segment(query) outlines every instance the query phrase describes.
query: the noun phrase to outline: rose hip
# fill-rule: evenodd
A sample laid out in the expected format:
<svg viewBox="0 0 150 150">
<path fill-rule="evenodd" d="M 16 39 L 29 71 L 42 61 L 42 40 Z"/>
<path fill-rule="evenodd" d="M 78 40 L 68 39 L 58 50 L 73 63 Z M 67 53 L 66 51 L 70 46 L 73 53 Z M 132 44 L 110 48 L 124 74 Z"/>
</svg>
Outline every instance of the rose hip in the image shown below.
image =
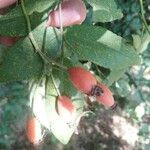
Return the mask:
<svg viewBox="0 0 150 150">
<path fill-rule="evenodd" d="M 0 0 L 0 9 L 7 7 L 15 3 L 17 0 Z"/>
<path fill-rule="evenodd" d="M 115 103 L 112 93 L 107 86 L 102 83 L 98 83 L 97 86 L 98 89 L 98 86 L 101 92 L 101 94 L 99 95 L 95 95 L 98 102 L 102 104 L 107 107 L 113 107 L 111 106 L 115 105 Z"/>
<path fill-rule="evenodd" d="M 91 95 L 92 88 L 95 87 L 96 83 L 97 84 L 96 78 L 88 71 L 80 67 L 71 67 L 73 68 L 69 68 L 68 71 L 69 78 L 72 83 L 76 88 L 77 89 L 82 92 L 86 94 Z"/>
<path fill-rule="evenodd" d="M 86 7 L 83 1 L 81 0 L 63 0 L 61 4 L 62 13 L 61 14 L 62 26 L 64 27 L 73 25 L 80 24 L 85 20 L 86 16 Z M 49 17 L 47 22 L 46 24 L 47 28 L 48 26 L 59 27 L 61 26 L 60 19 L 60 15 L 59 8 L 57 8 L 57 9 L 49 13 Z"/>
<path fill-rule="evenodd" d="M 72 101 L 66 96 L 59 96 L 57 99 L 57 110 L 60 117 L 64 120 L 69 123 L 69 122 L 73 121 L 76 113 L 76 109 L 75 106 L 74 106 Z"/>
<path fill-rule="evenodd" d="M 35 145 L 39 143 L 42 138 L 42 130 L 41 126 L 39 122 L 36 118 L 32 117 L 28 119 L 26 125 L 26 134 L 29 141 L 30 142 Z"/>
</svg>

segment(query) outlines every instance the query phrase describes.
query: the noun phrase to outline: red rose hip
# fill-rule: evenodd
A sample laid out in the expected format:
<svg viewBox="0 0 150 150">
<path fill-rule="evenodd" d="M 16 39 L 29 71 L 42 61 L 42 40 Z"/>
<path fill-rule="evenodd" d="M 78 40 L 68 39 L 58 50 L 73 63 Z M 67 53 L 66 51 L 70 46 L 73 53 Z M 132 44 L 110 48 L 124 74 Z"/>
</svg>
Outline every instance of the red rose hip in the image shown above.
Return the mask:
<svg viewBox="0 0 150 150">
<path fill-rule="evenodd" d="M 100 103 L 107 107 L 112 107 L 116 104 L 115 103 L 112 93 L 107 86 L 101 83 L 98 83 L 97 86 L 98 89 L 98 86 L 101 92 L 99 95 L 94 95 L 96 96 L 96 100 Z"/>
<path fill-rule="evenodd" d="M 80 67 L 71 67 L 73 68 L 69 68 L 68 71 L 69 78 L 72 83 L 76 88 L 77 89 L 82 92 L 86 94 L 91 95 L 91 92 L 93 88 L 97 83 L 96 78 L 88 71 Z"/>
<path fill-rule="evenodd" d="M 72 101 L 66 96 L 59 96 L 57 100 L 57 110 L 60 117 L 67 122 L 73 121 L 76 114 L 76 110 L 75 106 L 74 106 Z"/>
<path fill-rule="evenodd" d="M 28 119 L 26 123 L 26 134 L 27 138 L 29 141 L 30 142 L 35 145 L 39 143 L 42 138 L 42 130 L 41 126 L 39 122 L 36 118 L 32 117 Z"/>
</svg>

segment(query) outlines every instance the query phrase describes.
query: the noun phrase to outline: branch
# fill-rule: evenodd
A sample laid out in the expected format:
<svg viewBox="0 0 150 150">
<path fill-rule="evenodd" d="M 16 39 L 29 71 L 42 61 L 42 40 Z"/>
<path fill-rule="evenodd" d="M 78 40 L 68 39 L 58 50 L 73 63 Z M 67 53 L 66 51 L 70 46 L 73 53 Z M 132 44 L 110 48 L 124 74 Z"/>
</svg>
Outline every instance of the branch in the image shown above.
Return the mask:
<svg viewBox="0 0 150 150">
<path fill-rule="evenodd" d="M 150 31 L 147 23 L 144 15 L 144 11 L 143 4 L 143 0 L 138 0 L 140 1 L 141 13 L 141 18 L 143 22 L 145 27 L 149 34 L 150 34 Z"/>
<path fill-rule="evenodd" d="M 38 53 L 44 62 L 44 63 L 48 64 L 46 63 L 51 64 L 53 64 L 65 70 L 67 70 L 67 68 L 61 64 L 58 63 L 50 59 L 44 54 L 42 52 L 35 39 L 32 32 L 31 25 L 29 17 L 25 8 L 24 1 L 25 0 L 21 0 L 21 4 L 22 10 L 26 20 L 28 31 L 28 36 L 36 51 L 37 53 L 38 51 Z"/>
</svg>

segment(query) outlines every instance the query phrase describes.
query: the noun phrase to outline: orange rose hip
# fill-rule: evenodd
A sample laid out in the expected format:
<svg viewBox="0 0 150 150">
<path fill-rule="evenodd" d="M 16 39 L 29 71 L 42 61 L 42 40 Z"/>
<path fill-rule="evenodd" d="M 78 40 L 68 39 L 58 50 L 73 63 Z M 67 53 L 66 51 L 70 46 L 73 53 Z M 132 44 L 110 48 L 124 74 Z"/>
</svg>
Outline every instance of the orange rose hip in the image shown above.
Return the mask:
<svg viewBox="0 0 150 150">
<path fill-rule="evenodd" d="M 107 86 L 102 83 L 98 83 L 96 87 L 100 89 L 99 90 L 102 92 L 98 95 L 94 95 L 96 96 L 96 100 L 100 103 L 107 107 L 112 107 L 116 104 L 115 103 L 112 93 Z"/>
<path fill-rule="evenodd" d="M 42 138 L 42 130 L 41 126 L 39 122 L 36 118 L 32 117 L 28 119 L 26 123 L 26 134 L 27 138 L 29 141 L 30 142 L 35 145 L 39 143 Z"/>
<path fill-rule="evenodd" d="M 93 88 L 97 83 L 96 78 L 88 71 L 87 70 L 80 67 L 71 67 L 73 68 L 69 68 L 68 71 L 69 78 L 72 83 L 75 87 L 77 89 L 82 92 L 86 94 L 91 95 L 91 91 Z"/>
<path fill-rule="evenodd" d="M 75 106 L 74 106 L 72 101 L 66 96 L 59 96 L 57 100 L 57 110 L 60 117 L 64 120 L 68 122 L 72 121 L 74 118 L 76 113 L 76 109 Z"/>
</svg>

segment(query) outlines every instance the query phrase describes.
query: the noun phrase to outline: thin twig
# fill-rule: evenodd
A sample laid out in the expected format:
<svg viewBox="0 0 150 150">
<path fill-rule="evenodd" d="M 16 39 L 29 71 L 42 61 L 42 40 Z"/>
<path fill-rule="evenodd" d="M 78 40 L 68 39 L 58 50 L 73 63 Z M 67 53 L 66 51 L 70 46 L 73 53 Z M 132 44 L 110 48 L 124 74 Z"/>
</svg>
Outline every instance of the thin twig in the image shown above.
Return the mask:
<svg viewBox="0 0 150 150">
<path fill-rule="evenodd" d="M 33 35 L 30 21 L 29 16 L 28 17 L 27 12 L 25 8 L 24 1 L 25 0 L 21 0 L 21 4 L 22 10 L 26 20 L 27 24 L 28 32 L 28 36 L 36 51 L 37 53 L 38 51 L 38 53 L 44 62 L 45 63 L 52 64 L 57 66 L 63 69 L 67 70 L 68 69 L 64 66 L 50 59 L 44 54 L 42 52 L 35 39 Z"/>
<path fill-rule="evenodd" d="M 150 30 L 146 21 L 144 14 L 143 1 L 144 0 L 138 0 L 140 1 L 141 13 L 141 17 L 145 27 L 149 34 L 150 34 Z"/>
<path fill-rule="evenodd" d="M 59 18 L 60 28 L 61 34 L 63 37 L 63 30 L 62 17 L 62 7 L 60 2 L 59 7 Z"/>
<path fill-rule="evenodd" d="M 56 91 L 58 96 L 60 96 L 60 92 L 55 82 L 55 80 L 52 73 L 51 74 L 51 78 Z"/>
<path fill-rule="evenodd" d="M 64 37 L 63 25 L 62 21 L 63 22 L 62 18 L 63 20 L 62 13 L 62 2 L 60 2 L 59 7 L 59 21 L 60 25 L 61 39 L 61 43 L 60 48 L 62 53 L 61 54 L 61 58 L 62 58 L 61 62 L 63 65 L 64 51 L 64 44 L 63 43 L 64 39 L 63 41 Z"/>
</svg>

